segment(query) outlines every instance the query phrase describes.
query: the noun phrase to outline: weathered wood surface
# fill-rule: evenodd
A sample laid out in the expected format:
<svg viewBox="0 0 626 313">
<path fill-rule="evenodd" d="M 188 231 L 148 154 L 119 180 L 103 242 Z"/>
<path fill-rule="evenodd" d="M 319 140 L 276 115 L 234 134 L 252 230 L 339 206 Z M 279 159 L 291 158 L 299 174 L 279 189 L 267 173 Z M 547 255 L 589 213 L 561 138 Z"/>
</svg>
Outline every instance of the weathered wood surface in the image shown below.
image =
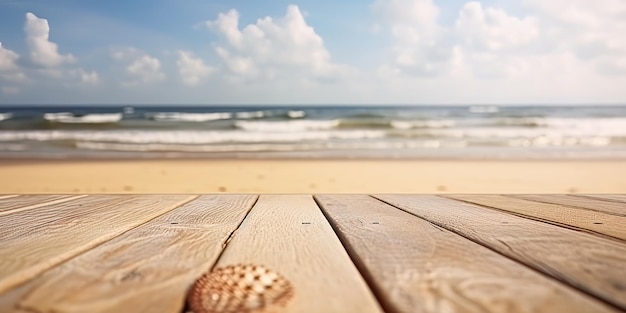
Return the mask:
<svg viewBox="0 0 626 313">
<path fill-rule="evenodd" d="M 219 195 L 207 196 L 173 195 L 45 196 L 1 195 L 0 200 L 0 312 L 24 313 L 41 312 L 182 312 L 186 292 L 193 282 L 207 270 L 241 263 L 263 266 L 284 276 L 293 288 L 293 297 L 283 305 L 269 306 L 257 312 L 381 312 L 383 306 L 388 312 L 521 312 L 535 311 L 558 312 L 596 312 L 626 310 L 626 244 L 619 232 L 624 216 L 618 209 L 625 204 L 623 195 L 544 195 L 470 196 L 480 200 L 480 205 L 434 196 L 389 195 L 378 196 L 382 201 L 363 195 L 316 195 L 326 217 L 311 196 L 262 196 L 251 211 L 257 197 L 253 195 Z"/>
<path fill-rule="evenodd" d="M 626 244 L 616 240 L 611 240 L 585 233 L 532 220 L 467 203 L 435 196 L 389 195 L 379 195 L 375 197 L 460 235 L 490 248 L 572 286 L 597 297 L 622 309 L 626 309 Z"/>
<path fill-rule="evenodd" d="M 556 204 L 580 208 L 622 216 L 626 216 L 626 203 L 605 200 L 594 198 L 569 195 L 507 195 L 510 197 L 546 203 Z"/>
<path fill-rule="evenodd" d="M 182 312 L 186 292 L 196 279 L 213 266 L 220 254 L 226 241 L 241 222 L 258 196 L 244 195 L 217 195 L 213 196 L 203 196 L 107 242 L 49 271 L 18 289 L 16 294 L 0 296 L 0 311 L 5 312 L 81 312 L 134 312 Z"/>
<path fill-rule="evenodd" d="M 580 230 L 589 231 L 593 233 L 601 234 L 626 241 L 626 216 L 619 216 L 580 208 L 568 207 L 562 205 L 543 203 L 497 195 L 446 195 L 446 197 L 482 205 L 517 214 Z"/>
<path fill-rule="evenodd" d="M 0 216 L 0 288 L 0 293 L 37 276 L 47 269 L 73 257 L 179 206 L 196 197 L 173 195 L 146 195 L 142 196 L 90 196 L 76 200 Z"/>
<path fill-rule="evenodd" d="M 321 195 L 316 198 L 361 271 L 374 287 L 388 312 L 605 312 L 613 310 L 597 300 L 557 282 L 534 271 L 491 250 L 373 198 L 365 195 Z M 438 210 L 438 206 L 431 209 Z"/>
<path fill-rule="evenodd" d="M 610 200 L 618 202 L 626 202 L 626 195 L 624 194 L 586 194 L 582 195 L 577 195 L 581 197 L 591 198 L 595 198 L 605 200 Z"/>
<path fill-rule="evenodd" d="M 218 262 L 217 267 L 222 267 L 238 264 L 246 264 L 259 265 L 279 273 L 287 279 L 293 287 L 293 298 L 284 306 L 275 306 L 261 312 L 381 312 L 380 307 L 327 221 L 311 196 L 289 195 L 285 196 L 271 195 L 262 195 L 253 209 L 237 231 Z"/>
<path fill-rule="evenodd" d="M 57 204 L 85 197 L 87 195 L 24 195 L 14 198 L 10 198 L 0 199 L 0 216 L 25 210 L 38 208 L 44 206 Z"/>
</svg>

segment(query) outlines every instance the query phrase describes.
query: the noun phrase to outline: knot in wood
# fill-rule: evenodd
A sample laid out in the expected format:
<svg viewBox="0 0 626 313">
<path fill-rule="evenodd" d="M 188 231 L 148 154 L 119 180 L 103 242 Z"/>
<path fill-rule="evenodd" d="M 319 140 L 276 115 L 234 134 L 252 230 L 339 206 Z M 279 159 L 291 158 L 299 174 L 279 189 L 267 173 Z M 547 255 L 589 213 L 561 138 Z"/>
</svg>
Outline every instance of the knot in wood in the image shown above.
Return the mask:
<svg viewBox="0 0 626 313">
<path fill-rule="evenodd" d="M 293 297 L 293 286 L 282 276 L 262 266 L 254 265 L 236 265 L 216 269 L 202 276 L 191 289 L 188 296 L 188 304 L 193 313 L 228 313 L 243 312 L 247 313 L 260 312 L 274 305 L 283 306 Z"/>
</svg>

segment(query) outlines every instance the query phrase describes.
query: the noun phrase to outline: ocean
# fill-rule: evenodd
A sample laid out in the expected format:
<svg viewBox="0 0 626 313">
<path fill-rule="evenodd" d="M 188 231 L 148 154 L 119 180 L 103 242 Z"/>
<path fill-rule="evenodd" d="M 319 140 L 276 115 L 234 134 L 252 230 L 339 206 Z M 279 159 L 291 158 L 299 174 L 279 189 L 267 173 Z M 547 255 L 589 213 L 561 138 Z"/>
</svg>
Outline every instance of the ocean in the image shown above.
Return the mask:
<svg viewBox="0 0 626 313">
<path fill-rule="evenodd" d="M 171 106 L 26 106 L 0 107 L 0 158 L 303 158 L 328 158 L 517 159 L 594 159 L 626 157 L 626 106 L 301 106 Z"/>
</svg>

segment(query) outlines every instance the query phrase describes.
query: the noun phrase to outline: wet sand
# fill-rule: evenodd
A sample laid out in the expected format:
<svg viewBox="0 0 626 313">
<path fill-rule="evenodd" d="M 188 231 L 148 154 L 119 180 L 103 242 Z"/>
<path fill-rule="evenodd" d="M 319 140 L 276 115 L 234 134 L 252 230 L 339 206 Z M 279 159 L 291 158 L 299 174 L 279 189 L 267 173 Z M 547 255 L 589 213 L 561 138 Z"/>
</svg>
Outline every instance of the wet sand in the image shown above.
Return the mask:
<svg viewBox="0 0 626 313">
<path fill-rule="evenodd" d="M 19 161 L 0 160 L 0 194 L 23 193 L 626 193 L 626 160 L 600 161 L 500 161 L 361 160 L 110 160 L 74 160 L 52 161 L 31 160 Z"/>
</svg>

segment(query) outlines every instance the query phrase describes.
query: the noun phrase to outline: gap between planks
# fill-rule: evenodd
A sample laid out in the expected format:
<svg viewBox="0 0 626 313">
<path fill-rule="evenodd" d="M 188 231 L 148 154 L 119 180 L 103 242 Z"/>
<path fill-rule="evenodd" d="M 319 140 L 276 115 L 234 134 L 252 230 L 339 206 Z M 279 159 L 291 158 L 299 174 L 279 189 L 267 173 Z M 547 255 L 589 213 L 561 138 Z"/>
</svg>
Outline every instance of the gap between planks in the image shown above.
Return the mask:
<svg viewBox="0 0 626 313">
<path fill-rule="evenodd" d="M 545 203 L 532 200 L 522 199 L 500 195 L 447 195 L 439 197 L 452 199 L 519 216 L 558 226 L 588 233 L 605 238 L 623 242 L 626 241 L 626 216 L 615 215 L 579 207 L 565 206 L 561 204 Z"/>
<path fill-rule="evenodd" d="M 626 203 L 626 194 L 576 194 L 572 196 L 594 199 L 619 203 Z"/>
<path fill-rule="evenodd" d="M 554 194 L 546 195 L 524 194 L 520 194 L 518 195 L 506 195 L 504 196 L 515 198 L 532 201 L 555 205 L 560 205 L 568 207 L 573 207 L 576 209 L 583 209 L 608 214 L 626 217 L 626 203 L 605 199 L 601 199 L 588 197 L 579 197 L 572 195 Z"/>
<path fill-rule="evenodd" d="M 0 216 L 6 215 L 31 209 L 33 209 L 45 206 L 58 204 L 66 202 L 83 198 L 87 196 L 88 195 L 77 195 L 75 196 L 69 196 L 65 198 L 58 199 L 39 203 L 22 207 L 12 209 L 4 211 L 0 211 Z"/>
</svg>

